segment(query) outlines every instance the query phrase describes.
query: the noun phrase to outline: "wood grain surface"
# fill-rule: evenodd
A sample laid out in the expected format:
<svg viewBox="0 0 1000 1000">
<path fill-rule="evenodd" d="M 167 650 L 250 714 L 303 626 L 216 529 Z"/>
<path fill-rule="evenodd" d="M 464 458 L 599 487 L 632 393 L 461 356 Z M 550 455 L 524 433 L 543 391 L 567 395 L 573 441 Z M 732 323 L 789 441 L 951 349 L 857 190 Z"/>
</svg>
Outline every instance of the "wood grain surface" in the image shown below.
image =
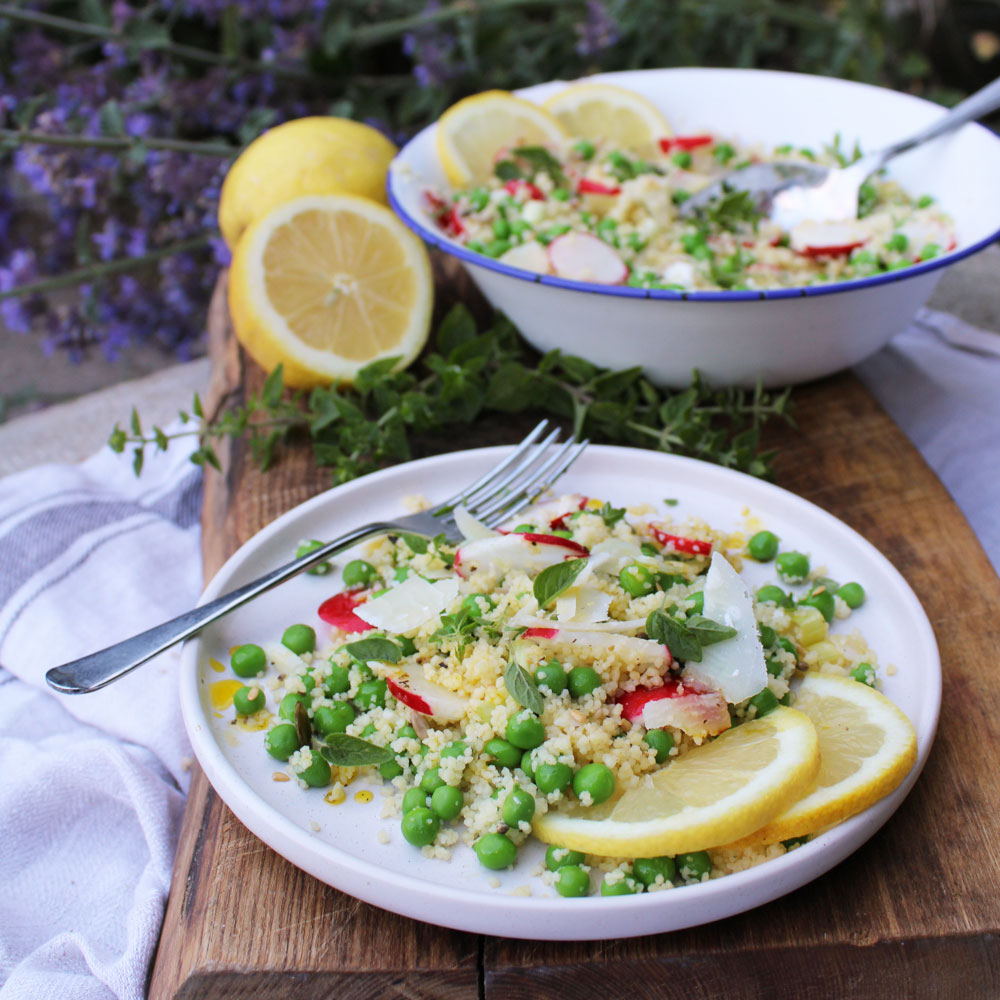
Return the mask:
<svg viewBox="0 0 1000 1000">
<path fill-rule="evenodd" d="M 908 579 L 928 613 L 941 648 L 945 696 L 937 740 L 923 775 L 902 807 L 873 839 L 830 873 L 786 897 L 742 915 L 698 928 L 641 938 L 579 943 L 535 942 L 458 933 L 403 918 L 345 896 L 291 866 L 246 830 L 231 814 L 196 768 L 183 825 L 170 899 L 150 987 L 152 998 L 444 998 L 682 998 L 686 1000 L 948 998 L 997 1000 L 1000 989 L 1000 581 L 954 502 L 911 444 L 852 375 L 844 374 L 797 389 L 799 429 L 771 428 L 768 443 L 780 448 L 777 482 L 840 517 L 878 547 Z M 206 580 L 236 548 L 281 513 L 327 487 L 304 440 L 275 468 L 262 476 L 240 444 L 225 450 L 223 474 L 207 471 L 203 515 Z M 213 407 L 240 398 L 260 385 L 262 374 L 239 351 L 228 327 L 222 283 L 212 306 Z M 497 442 L 460 436 L 439 443 L 440 450 Z M 521 427 L 513 426 L 505 440 L 516 441 Z"/>
</svg>

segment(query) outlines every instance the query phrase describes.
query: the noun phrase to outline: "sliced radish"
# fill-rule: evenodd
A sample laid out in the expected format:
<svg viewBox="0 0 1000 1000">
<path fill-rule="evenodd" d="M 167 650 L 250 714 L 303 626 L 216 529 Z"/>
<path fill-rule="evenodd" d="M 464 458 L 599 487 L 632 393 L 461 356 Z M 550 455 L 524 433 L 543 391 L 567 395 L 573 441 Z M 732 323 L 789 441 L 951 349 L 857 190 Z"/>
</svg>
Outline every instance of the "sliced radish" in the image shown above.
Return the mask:
<svg viewBox="0 0 1000 1000">
<path fill-rule="evenodd" d="M 379 597 L 369 601 L 357 609 L 356 615 L 375 627 L 396 633 L 405 633 L 417 628 L 425 622 L 438 615 L 454 600 L 458 592 L 458 584 L 453 578 L 430 583 L 418 575 L 412 575 L 405 580 Z"/>
<path fill-rule="evenodd" d="M 789 233 L 791 249 L 807 256 L 825 256 L 844 255 L 865 244 L 871 235 L 869 225 L 861 220 L 850 220 L 841 222 L 827 222 L 819 223 L 810 221 L 802 222 L 792 228 Z"/>
<path fill-rule="evenodd" d="M 461 577 L 467 577 L 480 570 L 500 572 L 512 571 L 537 572 L 553 564 L 572 558 L 588 557 L 590 551 L 578 543 L 560 536 L 532 533 L 512 533 L 475 540 L 463 545 L 457 550 L 454 565 L 455 570 Z"/>
<path fill-rule="evenodd" d="M 731 727 L 731 721 L 726 700 L 720 692 L 691 681 L 669 679 L 663 686 L 655 688 L 643 688 L 619 694 L 614 701 L 622 706 L 622 716 L 632 722 L 639 722 L 648 729 L 674 727 L 692 736 L 714 735 Z"/>
<path fill-rule="evenodd" d="M 405 670 L 387 674 L 386 679 L 388 689 L 398 701 L 419 713 L 444 721 L 457 721 L 465 717 L 469 703 L 468 699 L 427 679 L 420 667 L 410 667 Z"/>
<path fill-rule="evenodd" d="M 709 555 L 712 551 L 712 545 L 710 541 L 689 538 L 669 533 L 651 524 L 650 529 L 656 539 L 664 548 L 668 552 L 675 552 L 692 555 Z"/>
<path fill-rule="evenodd" d="M 456 526 L 465 540 L 470 541 L 485 538 L 497 537 L 499 533 L 489 528 L 471 514 L 463 506 L 457 506 L 453 513 Z"/>
<path fill-rule="evenodd" d="M 715 552 L 705 580 L 703 613 L 706 617 L 737 630 L 735 637 L 702 648 L 702 661 L 687 663 L 686 675 L 721 692 L 729 703 L 738 703 L 756 694 L 766 686 L 768 678 L 763 650 L 757 628 L 750 591 L 738 573 L 720 553 Z"/>
<path fill-rule="evenodd" d="M 549 257 L 545 249 L 540 243 L 533 241 L 513 247 L 502 255 L 499 259 L 500 263 L 530 271 L 545 274 L 552 273 Z"/>
<path fill-rule="evenodd" d="M 585 662 L 591 662 L 603 656 L 613 653 L 622 658 L 631 667 L 642 669 L 650 667 L 662 670 L 668 669 L 673 661 L 669 650 L 666 646 L 651 640 L 615 633 L 605 633 L 589 630 L 542 628 L 529 628 L 514 645 L 529 641 L 549 647 L 563 655 Z"/>
<path fill-rule="evenodd" d="M 318 610 L 318 614 L 321 619 L 343 632 L 348 634 L 369 631 L 373 626 L 355 614 L 355 609 L 366 601 L 371 591 L 366 590 L 351 590 L 338 593 L 321 604 Z"/>
<path fill-rule="evenodd" d="M 626 620 L 611 620 L 595 622 L 588 622 L 576 621 L 572 622 L 573 630 L 579 632 L 614 632 L 618 633 L 635 632 L 645 629 L 646 621 L 645 617 Z M 538 630 L 546 633 L 550 632 L 554 634 L 559 630 L 552 626 L 552 620 L 539 617 L 533 613 L 520 612 L 508 621 L 509 626 L 517 628 L 522 626 L 528 630 L 522 635 L 529 638 Z"/>
<path fill-rule="evenodd" d="M 628 273 L 627 267 L 615 251 L 598 237 L 586 233 L 570 232 L 558 237 L 549 244 L 548 254 L 551 265 L 557 275 L 566 279 L 606 284 L 619 284 L 625 281 Z"/>
</svg>

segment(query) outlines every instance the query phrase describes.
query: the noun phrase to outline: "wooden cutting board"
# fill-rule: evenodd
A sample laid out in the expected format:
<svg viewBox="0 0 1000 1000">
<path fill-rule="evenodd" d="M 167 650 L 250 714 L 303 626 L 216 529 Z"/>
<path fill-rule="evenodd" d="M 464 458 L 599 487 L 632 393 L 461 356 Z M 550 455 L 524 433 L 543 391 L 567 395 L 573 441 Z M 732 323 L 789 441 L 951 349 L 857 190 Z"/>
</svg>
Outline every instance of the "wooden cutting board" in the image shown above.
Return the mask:
<svg viewBox="0 0 1000 1000">
<path fill-rule="evenodd" d="M 812 501 L 851 525 L 884 553 L 912 585 L 933 623 L 943 661 L 944 697 L 937 741 L 923 775 L 902 807 L 873 839 L 833 871 L 786 897 L 745 914 L 695 929 L 639 938 L 585 943 L 537 942 L 460 933 L 406 919 L 348 897 L 294 868 L 241 826 L 195 767 L 178 850 L 171 893 L 150 987 L 151 998 L 281 998 L 285 1000 L 369 998 L 680 998 L 684 1000 L 949 998 L 997 1000 L 1000 989 L 1000 581 L 955 503 L 912 445 L 852 374 L 843 374 L 797 390 L 799 429 L 773 428 L 769 442 L 780 449 L 777 483 Z M 209 579 L 230 554 L 274 518 L 328 486 L 327 477 L 311 465 L 309 443 L 302 441 L 275 468 L 261 475 L 241 443 L 223 450 L 224 474 L 207 470 L 203 511 L 205 579 Z M 231 336 L 221 281 L 211 310 L 212 406 L 243 398 L 261 383 L 262 373 L 242 355 Z M 459 436 L 439 450 L 517 440 L 522 426 L 514 424 L 499 437 Z"/>
</svg>

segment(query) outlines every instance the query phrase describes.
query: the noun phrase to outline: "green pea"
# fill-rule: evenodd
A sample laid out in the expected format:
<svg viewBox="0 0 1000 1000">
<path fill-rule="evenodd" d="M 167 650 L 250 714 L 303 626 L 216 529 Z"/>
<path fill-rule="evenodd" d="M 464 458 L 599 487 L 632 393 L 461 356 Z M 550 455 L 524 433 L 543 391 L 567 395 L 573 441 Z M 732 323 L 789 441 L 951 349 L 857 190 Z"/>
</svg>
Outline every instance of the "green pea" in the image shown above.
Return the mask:
<svg viewBox="0 0 1000 1000">
<path fill-rule="evenodd" d="M 416 739 L 418 735 L 412 725 L 406 724 L 400 728 L 396 734 L 396 738 L 405 738 Z"/>
<path fill-rule="evenodd" d="M 306 673 L 299 675 L 303 685 L 307 693 L 312 691 L 315 687 L 316 683 L 315 677 L 311 671 L 307 671 Z"/>
<path fill-rule="evenodd" d="M 533 780 L 534 776 L 534 768 L 531 755 L 531 750 L 527 750 L 522 753 L 519 765 L 521 769 L 527 776 Z"/>
<path fill-rule="evenodd" d="M 600 887 L 600 894 L 603 896 L 615 896 L 635 894 L 642 892 L 642 886 L 629 876 L 613 883 L 609 883 L 606 875 Z"/>
<path fill-rule="evenodd" d="M 404 773 L 404 769 L 395 759 L 384 762 L 378 766 L 378 770 L 381 777 L 385 780 L 390 781 Z"/>
<path fill-rule="evenodd" d="M 578 770 L 574 776 L 572 784 L 574 791 L 578 798 L 582 798 L 585 793 L 589 793 L 592 805 L 597 805 L 609 799 L 614 793 L 616 785 L 614 773 L 605 764 L 593 762 L 585 765 Z"/>
<path fill-rule="evenodd" d="M 231 659 L 232 669 L 237 676 L 247 678 L 256 676 L 266 669 L 266 655 L 260 646 L 253 644 L 244 644 L 233 651 Z"/>
<path fill-rule="evenodd" d="M 383 678 L 363 681 L 359 686 L 357 694 L 354 699 L 355 704 L 364 712 L 373 708 L 384 708 L 387 689 L 387 683 Z"/>
<path fill-rule="evenodd" d="M 282 723 L 269 730 L 265 738 L 265 745 L 268 752 L 271 756 L 279 760 L 286 761 L 299 747 L 298 738 L 295 726 L 290 723 Z"/>
<path fill-rule="evenodd" d="M 584 139 L 579 141 L 573 145 L 572 149 L 581 159 L 586 160 L 592 159 L 596 152 L 596 148 L 592 142 Z"/>
<path fill-rule="evenodd" d="M 554 694 L 559 694 L 566 689 L 568 681 L 566 672 L 558 661 L 553 660 L 539 666 L 535 672 L 534 679 L 537 686 L 545 686 Z"/>
<path fill-rule="evenodd" d="M 702 614 L 704 609 L 704 595 L 703 591 L 698 591 L 688 596 L 688 601 L 692 603 L 692 607 L 688 613 L 691 614 Z"/>
<path fill-rule="evenodd" d="M 289 721 L 294 721 L 295 707 L 297 703 L 302 703 L 307 710 L 311 707 L 312 701 L 310 697 L 304 694 L 298 693 L 288 693 L 283 697 L 279 707 L 278 713 L 280 717 Z"/>
<path fill-rule="evenodd" d="M 329 784 L 332 774 L 330 765 L 319 753 L 313 752 L 311 761 L 307 768 L 297 773 L 299 777 L 312 787 L 323 787 Z"/>
<path fill-rule="evenodd" d="M 659 550 L 655 545 L 649 542 L 643 542 L 640 546 L 640 550 L 644 555 L 654 557 L 659 554 Z"/>
<path fill-rule="evenodd" d="M 568 675 L 568 688 L 573 698 L 579 699 L 592 692 L 601 686 L 601 679 L 594 667 L 580 666 L 571 669 Z"/>
<path fill-rule="evenodd" d="M 920 251 L 919 259 L 922 261 L 930 260 L 940 255 L 941 249 L 939 245 L 935 243 L 928 243 Z"/>
<path fill-rule="evenodd" d="M 517 219 L 510 223 L 510 230 L 512 235 L 522 237 L 526 232 L 530 232 L 532 227 L 528 222 L 522 219 Z"/>
<path fill-rule="evenodd" d="M 572 532 L 566 529 L 554 529 L 549 533 L 555 536 L 570 539 L 572 539 L 573 535 Z"/>
<path fill-rule="evenodd" d="M 523 750 L 531 750 L 541 745 L 545 739 L 545 729 L 543 723 L 536 716 L 524 709 L 510 718 L 506 727 L 505 735 L 508 742 Z"/>
<path fill-rule="evenodd" d="M 469 199 L 470 207 L 475 211 L 481 211 L 485 208 L 489 201 L 489 194 L 488 190 L 482 187 L 478 187 L 469 192 Z"/>
<path fill-rule="evenodd" d="M 682 169 L 688 169 L 692 164 L 692 156 L 690 152 L 686 151 L 680 151 L 671 155 L 671 160 L 673 164 Z"/>
<path fill-rule="evenodd" d="M 778 646 L 783 650 L 789 653 L 797 659 L 797 651 L 794 643 L 788 638 L 784 636 L 779 636 L 777 642 Z"/>
<path fill-rule="evenodd" d="M 404 815 L 411 810 L 415 808 L 426 808 L 428 803 L 428 797 L 426 792 L 422 788 L 414 787 L 407 790 L 403 797 L 402 804 L 402 811 Z"/>
<path fill-rule="evenodd" d="M 325 736 L 336 733 L 345 733 L 348 726 L 355 720 L 355 710 L 349 703 L 341 701 L 331 706 L 320 706 L 315 709 L 312 722 L 314 728 L 320 735 Z"/>
<path fill-rule="evenodd" d="M 674 744 L 674 739 L 671 733 L 662 729 L 654 729 L 646 732 L 643 738 L 645 743 L 655 751 L 656 757 L 656 763 L 662 764 L 669 758 L 670 752 Z"/>
<path fill-rule="evenodd" d="M 676 859 L 677 868 L 683 878 L 689 881 L 701 881 L 704 875 L 710 874 L 712 865 L 709 853 L 702 851 L 679 854 Z"/>
<path fill-rule="evenodd" d="M 467 748 L 466 742 L 460 741 L 453 741 L 445 746 L 441 751 L 440 757 L 445 758 L 453 758 L 463 756 Z"/>
<path fill-rule="evenodd" d="M 324 684 L 325 691 L 330 695 L 338 694 L 347 692 L 350 688 L 351 684 L 349 670 L 345 667 L 334 664 L 332 664 Z"/>
<path fill-rule="evenodd" d="M 691 196 L 689 191 L 682 189 L 677 189 L 672 192 L 671 197 L 672 202 L 676 205 L 680 205 L 687 201 Z"/>
<path fill-rule="evenodd" d="M 466 610 L 472 618 L 479 620 L 485 614 L 495 609 L 496 603 L 493 599 L 484 594 L 477 593 L 469 595 L 463 599 L 461 607 Z"/>
<path fill-rule="evenodd" d="M 364 728 L 361 733 L 361 738 L 366 739 L 375 733 L 376 729 L 374 723 L 368 723 Z"/>
<path fill-rule="evenodd" d="M 835 611 L 835 602 L 833 594 L 826 590 L 819 590 L 821 591 L 811 593 L 797 603 L 801 606 L 813 607 L 819 610 L 826 622 L 829 623 L 833 619 Z"/>
<path fill-rule="evenodd" d="M 517 828 L 520 822 L 530 823 L 535 813 L 535 804 L 534 799 L 526 790 L 519 788 L 514 788 L 504 800 L 501 809 L 502 820 L 510 827 Z"/>
<path fill-rule="evenodd" d="M 636 253 L 641 252 L 647 244 L 638 233 L 633 232 L 628 234 L 626 237 L 626 244 Z"/>
<path fill-rule="evenodd" d="M 295 553 L 295 558 L 299 559 L 323 547 L 324 543 L 318 540 L 310 540 L 298 546 Z M 332 567 L 329 561 L 322 561 L 306 570 L 307 574 L 320 576 L 328 574 L 331 571 Z"/>
<path fill-rule="evenodd" d="M 299 655 L 314 652 L 316 647 L 316 633 L 312 627 L 302 624 L 296 624 L 287 628 L 283 633 L 281 641 L 284 646 Z"/>
<path fill-rule="evenodd" d="M 494 240 L 485 245 L 485 254 L 490 257 L 497 258 L 501 256 L 509 250 L 511 245 L 508 240 Z"/>
<path fill-rule="evenodd" d="M 805 580 L 809 573 L 810 565 L 809 557 L 801 552 L 793 551 L 786 551 L 776 556 L 775 567 L 778 574 L 786 583 L 799 583 Z"/>
<path fill-rule="evenodd" d="M 538 533 L 538 528 L 534 525 L 526 523 L 521 523 L 513 529 L 513 533 Z"/>
<path fill-rule="evenodd" d="M 514 864 L 517 856 L 517 849 L 513 842 L 504 834 L 496 833 L 487 833 L 476 841 L 473 847 L 479 861 L 484 867 L 494 870 L 501 870 Z"/>
<path fill-rule="evenodd" d="M 266 704 L 266 696 L 260 688 L 244 686 L 236 691 L 233 696 L 233 702 L 237 713 L 244 716 L 251 715 L 263 709 Z"/>
<path fill-rule="evenodd" d="M 571 227 L 567 224 L 556 224 L 537 234 L 537 238 L 543 245 L 547 245 L 559 236 L 570 231 Z"/>
<path fill-rule="evenodd" d="M 444 785 L 435 789 L 431 796 L 431 810 L 443 820 L 451 820 L 458 816 L 464 805 L 464 797 L 459 788 Z"/>
<path fill-rule="evenodd" d="M 712 155 L 719 163 L 724 164 L 728 163 L 736 154 L 734 147 L 727 142 L 723 142 L 716 145 L 713 150 Z"/>
<path fill-rule="evenodd" d="M 664 883 L 672 882 L 676 874 L 676 866 L 673 858 L 666 856 L 635 859 L 633 866 L 633 874 L 635 879 L 647 887 L 656 884 L 657 878 L 662 877 Z"/>
<path fill-rule="evenodd" d="M 758 631 L 762 645 L 766 649 L 773 647 L 777 640 L 777 634 L 775 630 L 769 626 L 762 624 L 758 624 Z"/>
<path fill-rule="evenodd" d="M 894 232 L 885 245 L 886 251 L 903 253 L 907 250 L 909 243 L 908 237 L 902 232 Z"/>
<path fill-rule="evenodd" d="M 866 596 L 865 590 L 859 583 L 853 582 L 849 582 L 844 584 L 836 590 L 836 595 L 842 599 L 852 610 L 858 608 L 864 603 Z"/>
<path fill-rule="evenodd" d="M 485 247 L 483 243 L 477 240 L 470 240 L 466 243 L 466 247 L 476 253 L 485 254 Z"/>
<path fill-rule="evenodd" d="M 437 789 L 447 784 L 440 775 L 440 769 L 437 767 L 432 767 L 423 774 L 420 781 L 420 787 L 428 794 L 432 794 Z"/>
<path fill-rule="evenodd" d="M 789 607 L 793 606 L 793 602 L 790 596 L 778 586 L 774 585 L 766 585 L 758 590 L 756 594 L 756 599 L 758 603 L 773 603 L 781 607 Z"/>
<path fill-rule="evenodd" d="M 750 699 L 748 704 L 756 708 L 756 717 L 760 718 L 768 714 L 778 707 L 779 703 L 777 697 L 769 688 L 765 688 Z"/>
<path fill-rule="evenodd" d="M 435 839 L 440 828 L 440 818 L 431 809 L 424 807 L 416 807 L 406 812 L 402 817 L 401 830 L 404 837 L 410 844 L 419 847 L 431 844 Z"/>
<path fill-rule="evenodd" d="M 364 560 L 352 560 L 345 565 L 342 576 L 345 586 L 350 587 L 369 585 L 378 575 L 377 571 L 373 565 Z"/>
<path fill-rule="evenodd" d="M 573 781 L 573 771 L 567 764 L 561 763 L 553 764 L 540 764 L 535 768 L 534 781 L 539 790 L 545 794 L 563 790 L 569 787 Z"/>
<path fill-rule="evenodd" d="M 929 195 L 924 195 L 917 199 L 916 206 L 919 208 L 925 208 L 933 204 L 935 199 Z"/>
<path fill-rule="evenodd" d="M 502 767 L 512 769 L 521 764 L 522 750 L 506 740 L 496 737 L 487 741 L 484 747 L 485 753 L 491 757 L 495 763 Z"/>
<path fill-rule="evenodd" d="M 510 235 L 511 231 L 510 226 L 506 219 L 498 217 L 493 220 L 492 229 L 495 237 L 499 240 L 506 240 Z"/>
<path fill-rule="evenodd" d="M 556 187 L 551 193 L 552 199 L 561 202 L 565 202 L 569 200 L 571 196 L 570 190 L 564 187 Z"/>
<path fill-rule="evenodd" d="M 779 677 L 783 675 L 784 671 L 784 666 L 783 662 L 773 657 L 766 660 L 766 668 L 769 675 L 775 677 Z"/>
<path fill-rule="evenodd" d="M 876 672 L 871 663 L 863 662 L 853 668 L 850 673 L 855 680 L 870 687 L 874 687 L 876 680 Z"/>
<path fill-rule="evenodd" d="M 750 538 L 747 547 L 748 551 L 752 558 L 760 562 L 767 562 L 775 558 L 778 548 L 779 539 L 775 534 L 769 531 L 759 531 Z"/>
<path fill-rule="evenodd" d="M 571 898 L 583 897 L 590 893 L 590 882 L 589 873 L 578 865 L 563 865 L 555 873 L 554 886 L 559 894 L 564 897 Z"/>
<path fill-rule="evenodd" d="M 619 582 L 623 589 L 631 596 L 637 598 L 651 594 L 656 588 L 656 578 L 653 572 L 646 566 L 636 563 L 625 565 L 619 574 Z"/>
<path fill-rule="evenodd" d="M 583 863 L 585 857 L 582 853 L 554 845 L 550 845 L 546 850 L 545 861 L 546 866 L 549 871 L 556 871 L 561 867 L 568 865 L 579 865 Z"/>
</svg>

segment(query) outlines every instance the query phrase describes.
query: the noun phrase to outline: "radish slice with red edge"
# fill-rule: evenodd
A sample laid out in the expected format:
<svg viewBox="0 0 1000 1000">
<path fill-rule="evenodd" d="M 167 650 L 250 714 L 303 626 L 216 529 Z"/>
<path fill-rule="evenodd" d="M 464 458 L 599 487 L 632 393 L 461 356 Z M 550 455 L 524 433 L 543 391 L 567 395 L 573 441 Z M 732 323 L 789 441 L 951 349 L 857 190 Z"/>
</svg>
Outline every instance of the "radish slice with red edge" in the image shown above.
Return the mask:
<svg viewBox="0 0 1000 1000">
<path fill-rule="evenodd" d="M 692 736 L 716 735 L 732 726 L 727 704 L 721 692 L 689 681 L 668 679 L 663 686 L 655 688 L 640 688 L 630 692 L 621 692 L 614 700 L 622 706 L 622 716 L 629 721 L 641 723 L 648 729 L 674 727 Z"/>
<path fill-rule="evenodd" d="M 467 577 L 479 570 L 506 571 L 517 570 L 534 574 L 549 566 L 567 559 L 589 557 L 589 550 L 575 541 L 558 536 L 546 534 L 512 532 L 494 537 L 480 539 L 464 544 L 457 550 L 454 563 L 455 570 L 461 577 Z"/>
<path fill-rule="evenodd" d="M 457 721 L 462 719 L 467 712 L 469 703 L 468 699 L 427 679 L 419 665 L 391 673 L 386 676 L 387 687 L 397 701 L 422 714 L 443 721 Z"/>
<path fill-rule="evenodd" d="M 549 244 L 548 253 L 550 264 L 557 275 L 566 279 L 612 285 L 624 282 L 628 273 L 626 265 L 614 250 L 598 237 L 586 233 L 570 232 L 557 237 Z"/>
<path fill-rule="evenodd" d="M 870 231 L 867 225 L 858 219 L 841 222 L 830 222 L 818 223 L 809 221 L 800 223 L 792 228 L 789 233 L 791 248 L 801 254 L 812 257 L 845 255 L 866 243 L 870 236 Z"/>
<path fill-rule="evenodd" d="M 322 603 L 318 610 L 318 616 L 324 621 L 343 632 L 349 634 L 363 632 L 373 629 L 372 625 L 358 617 L 354 612 L 355 608 L 364 603 L 370 594 L 368 590 L 354 591 L 344 591 L 334 595 Z"/>
</svg>

